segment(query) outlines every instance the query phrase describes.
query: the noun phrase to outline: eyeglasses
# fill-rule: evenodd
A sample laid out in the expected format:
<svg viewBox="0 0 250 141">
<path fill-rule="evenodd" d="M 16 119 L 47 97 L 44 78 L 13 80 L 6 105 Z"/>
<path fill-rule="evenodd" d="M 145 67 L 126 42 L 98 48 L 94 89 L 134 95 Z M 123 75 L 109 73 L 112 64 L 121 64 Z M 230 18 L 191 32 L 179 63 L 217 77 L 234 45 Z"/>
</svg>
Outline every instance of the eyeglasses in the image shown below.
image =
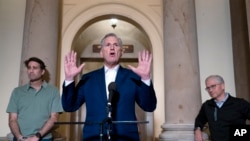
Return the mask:
<svg viewBox="0 0 250 141">
<path fill-rule="evenodd" d="M 215 84 L 210 86 L 209 86 L 205 88 L 206 91 L 210 91 L 208 90 L 212 89 L 216 88 L 217 85 L 221 85 L 219 84 Z"/>
</svg>

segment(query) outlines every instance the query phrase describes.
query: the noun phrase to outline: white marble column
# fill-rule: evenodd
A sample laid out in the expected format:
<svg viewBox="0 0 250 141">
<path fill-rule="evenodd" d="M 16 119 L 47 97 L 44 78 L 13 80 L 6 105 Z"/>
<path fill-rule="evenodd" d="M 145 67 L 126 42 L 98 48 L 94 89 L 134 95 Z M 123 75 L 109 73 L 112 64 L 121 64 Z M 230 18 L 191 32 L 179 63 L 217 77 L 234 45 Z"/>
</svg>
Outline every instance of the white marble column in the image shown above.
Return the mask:
<svg viewBox="0 0 250 141">
<path fill-rule="evenodd" d="M 201 104 L 200 80 L 199 75 L 198 54 L 196 24 L 195 11 L 195 7 L 194 0 L 163 0 L 164 4 L 164 52 L 165 66 L 164 64 L 165 72 L 165 117 L 166 117 L 165 122 L 162 126 L 163 132 L 160 134 L 159 139 L 161 141 L 193 141 L 194 139 L 193 133 L 194 121 L 197 114 L 200 108 Z"/>
<path fill-rule="evenodd" d="M 46 79 L 49 79 L 50 84 L 56 84 L 57 70 L 57 61 L 58 47 L 59 23 L 58 25 L 59 17 L 59 0 L 26 0 L 26 8 L 23 40 L 22 51 L 21 65 L 20 74 L 20 79 L 19 84 L 22 85 L 28 82 L 28 79 L 25 66 L 23 62 L 30 57 L 37 57 L 43 60 L 49 73 L 49 78 L 46 74 Z"/>
</svg>

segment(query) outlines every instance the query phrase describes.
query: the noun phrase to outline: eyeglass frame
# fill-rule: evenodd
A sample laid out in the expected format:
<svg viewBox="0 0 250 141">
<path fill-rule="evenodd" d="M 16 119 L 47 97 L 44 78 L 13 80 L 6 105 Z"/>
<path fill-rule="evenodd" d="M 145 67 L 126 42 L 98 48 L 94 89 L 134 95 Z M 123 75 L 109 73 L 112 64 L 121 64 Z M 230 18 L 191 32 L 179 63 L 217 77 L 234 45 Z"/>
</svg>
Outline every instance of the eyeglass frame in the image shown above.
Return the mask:
<svg viewBox="0 0 250 141">
<path fill-rule="evenodd" d="M 217 83 L 219 84 L 214 84 L 209 86 L 205 88 L 206 91 L 210 91 L 208 90 L 212 89 L 216 88 L 217 85 L 221 85 L 223 83 Z"/>
</svg>

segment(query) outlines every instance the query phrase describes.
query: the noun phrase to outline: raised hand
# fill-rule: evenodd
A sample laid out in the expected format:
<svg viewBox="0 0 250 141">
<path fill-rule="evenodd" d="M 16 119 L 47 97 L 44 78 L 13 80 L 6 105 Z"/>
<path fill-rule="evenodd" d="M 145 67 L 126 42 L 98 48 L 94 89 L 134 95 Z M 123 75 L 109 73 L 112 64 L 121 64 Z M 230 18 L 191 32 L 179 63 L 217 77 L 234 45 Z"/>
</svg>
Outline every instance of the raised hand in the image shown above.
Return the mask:
<svg viewBox="0 0 250 141">
<path fill-rule="evenodd" d="M 70 81 L 74 80 L 74 77 L 79 74 L 82 70 L 85 64 L 81 64 L 78 68 L 76 65 L 77 60 L 76 62 L 77 53 L 74 51 L 72 51 L 70 52 L 69 53 L 65 55 L 64 66 L 65 76 L 65 80 Z"/>
<path fill-rule="evenodd" d="M 152 55 L 149 51 L 145 50 L 144 50 L 138 53 L 138 66 L 136 67 L 132 67 L 134 66 L 128 65 L 128 66 L 131 70 L 141 77 L 141 79 L 146 80 L 150 79 L 151 67 Z"/>
</svg>

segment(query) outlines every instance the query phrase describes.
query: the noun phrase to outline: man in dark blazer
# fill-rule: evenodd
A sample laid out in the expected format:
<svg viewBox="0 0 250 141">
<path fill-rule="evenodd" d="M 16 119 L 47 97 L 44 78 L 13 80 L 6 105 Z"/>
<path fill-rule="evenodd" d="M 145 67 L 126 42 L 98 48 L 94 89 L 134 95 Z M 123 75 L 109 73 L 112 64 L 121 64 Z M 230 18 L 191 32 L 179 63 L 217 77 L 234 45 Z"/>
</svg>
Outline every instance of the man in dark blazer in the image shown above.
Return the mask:
<svg viewBox="0 0 250 141">
<path fill-rule="evenodd" d="M 104 60 L 104 67 L 101 68 L 83 75 L 80 81 L 75 85 L 74 79 L 76 75 L 80 74 L 85 65 L 84 63 L 77 67 L 76 62 L 77 54 L 73 51 L 69 52 L 65 57 L 64 67 L 65 73 L 65 81 L 63 85 L 62 104 L 65 111 L 69 112 L 73 112 L 79 109 L 84 102 L 86 105 L 86 116 L 85 125 L 83 131 L 83 141 L 100 141 L 100 134 L 103 133 L 103 140 L 122 141 L 140 141 L 137 124 L 116 123 L 113 121 L 136 121 L 135 104 L 136 102 L 145 112 L 153 112 L 156 107 L 157 101 L 154 88 L 150 78 L 151 68 L 152 54 L 145 50 L 138 53 L 138 66 L 134 67 L 128 64 L 129 70 L 119 65 L 119 60 L 123 53 L 122 45 L 122 41 L 115 33 L 108 33 L 101 41 L 101 49 L 100 54 Z M 115 82 L 115 85 L 111 86 L 113 88 L 108 89 L 110 82 Z M 103 129 L 99 127 L 103 124 Z M 112 92 L 112 98 L 110 97 Z"/>
</svg>

